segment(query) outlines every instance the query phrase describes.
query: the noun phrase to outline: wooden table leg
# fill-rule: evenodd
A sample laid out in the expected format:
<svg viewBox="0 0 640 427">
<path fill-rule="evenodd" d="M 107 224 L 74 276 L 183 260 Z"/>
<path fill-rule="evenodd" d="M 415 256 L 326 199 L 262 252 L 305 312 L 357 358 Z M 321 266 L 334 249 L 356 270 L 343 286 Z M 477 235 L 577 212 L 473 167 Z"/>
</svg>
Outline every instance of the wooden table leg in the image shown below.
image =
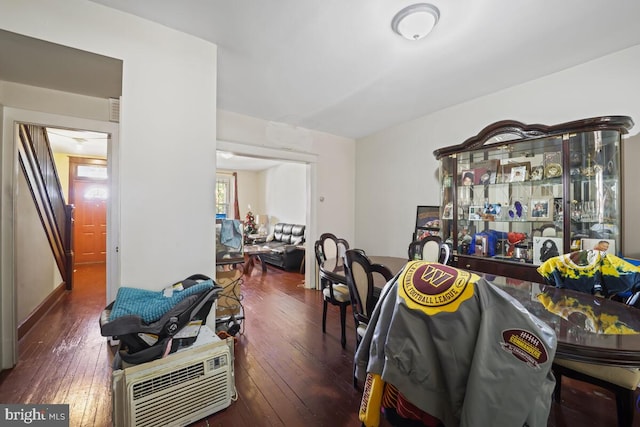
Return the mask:
<svg viewBox="0 0 640 427">
<path fill-rule="evenodd" d="M 251 275 L 254 265 L 254 260 L 252 256 L 248 254 L 244 253 L 244 266 L 243 273 L 248 276 Z"/>
<path fill-rule="evenodd" d="M 267 264 L 264 260 L 260 255 L 255 255 L 256 258 L 258 258 L 262 266 L 262 272 L 265 273 L 267 272 Z"/>
</svg>

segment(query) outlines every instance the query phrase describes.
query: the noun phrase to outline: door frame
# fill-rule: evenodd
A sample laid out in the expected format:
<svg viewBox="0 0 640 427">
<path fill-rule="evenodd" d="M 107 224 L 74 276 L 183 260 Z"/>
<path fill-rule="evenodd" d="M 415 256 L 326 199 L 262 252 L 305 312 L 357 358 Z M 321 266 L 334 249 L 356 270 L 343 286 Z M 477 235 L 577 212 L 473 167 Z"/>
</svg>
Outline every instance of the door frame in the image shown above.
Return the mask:
<svg viewBox="0 0 640 427">
<path fill-rule="evenodd" d="M 119 123 L 74 117 L 8 107 L 3 107 L 0 116 L 2 124 L 2 135 L 0 139 L 0 152 L 2 156 L 0 166 L 0 297 L 0 369 L 10 369 L 17 363 L 18 357 L 17 332 L 17 317 L 15 279 L 15 204 L 17 177 L 19 172 L 17 144 L 17 123 L 28 123 L 40 126 L 88 130 L 110 134 L 107 153 L 109 181 L 109 204 L 107 208 L 107 266 L 106 303 L 114 299 L 120 282 L 120 262 L 118 249 L 120 240 L 119 149 Z"/>
<path fill-rule="evenodd" d="M 281 149 L 227 141 L 217 140 L 216 145 L 216 150 L 231 152 L 239 155 L 297 162 L 306 164 L 306 221 L 305 232 L 306 236 L 305 240 L 306 244 L 305 257 L 305 276 L 304 287 L 310 289 L 319 289 L 317 282 L 316 262 L 313 250 L 313 243 L 317 238 L 316 224 L 317 218 L 316 192 L 317 184 L 317 163 L 318 155 L 313 153 L 285 150 Z"/>
<path fill-rule="evenodd" d="M 76 193 L 76 184 L 79 182 L 87 182 L 102 185 L 106 183 L 108 189 L 108 180 L 82 177 L 79 177 L 77 172 L 80 165 L 87 165 L 103 167 L 108 167 L 108 159 L 103 159 L 78 156 L 69 156 L 69 174 L 68 203 L 76 206 L 74 210 L 77 214 L 78 208 L 78 196 Z M 77 231 L 77 221 L 74 221 L 74 231 L 72 240 L 72 244 L 74 251 L 74 267 L 78 260 L 78 249 L 75 243 L 78 235 Z M 77 219 L 76 213 L 73 217 Z M 108 205 L 108 198 L 107 200 L 107 207 Z"/>
</svg>

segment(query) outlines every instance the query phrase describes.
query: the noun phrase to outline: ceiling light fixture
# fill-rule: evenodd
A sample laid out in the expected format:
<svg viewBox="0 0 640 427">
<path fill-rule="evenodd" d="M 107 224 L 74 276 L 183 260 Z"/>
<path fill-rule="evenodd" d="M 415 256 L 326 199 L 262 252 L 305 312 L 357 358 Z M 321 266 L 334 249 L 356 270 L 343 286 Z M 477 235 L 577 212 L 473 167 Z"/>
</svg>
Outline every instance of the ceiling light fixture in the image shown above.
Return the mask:
<svg viewBox="0 0 640 427">
<path fill-rule="evenodd" d="M 393 18 L 391 24 L 393 31 L 405 38 L 409 40 L 418 40 L 423 38 L 431 32 L 437 23 L 440 15 L 438 8 L 430 4 L 424 3 L 418 3 L 406 7 L 399 11 Z"/>
</svg>

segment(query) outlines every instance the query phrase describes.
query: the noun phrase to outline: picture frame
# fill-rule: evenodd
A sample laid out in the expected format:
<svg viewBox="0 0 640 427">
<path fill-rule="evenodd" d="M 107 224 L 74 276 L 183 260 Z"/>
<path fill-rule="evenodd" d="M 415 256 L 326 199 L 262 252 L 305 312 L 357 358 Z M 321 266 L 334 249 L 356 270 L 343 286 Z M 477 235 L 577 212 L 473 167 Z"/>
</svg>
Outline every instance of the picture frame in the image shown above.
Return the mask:
<svg viewBox="0 0 640 427">
<path fill-rule="evenodd" d="M 417 206 L 415 227 L 418 228 L 440 229 L 440 206 Z"/>
<path fill-rule="evenodd" d="M 490 183 L 490 175 L 491 177 L 490 171 L 489 171 L 485 168 L 476 168 L 472 171 L 474 171 L 474 184 L 479 185 L 486 185 Z"/>
<path fill-rule="evenodd" d="M 517 166 L 512 168 L 511 167 L 510 177 L 510 181 L 511 183 L 518 182 L 522 182 L 526 181 L 528 177 L 527 170 L 526 166 Z"/>
<path fill-rule="evenodd" d="M 471 163 L 470 169 L 474 171 L 474 184 L 486 185 L 491 184 L 496 184 L 496 179 L 497 173 L 499 166 L 499 159 L 487 159 L 489 160 L 475 161 Z"/>
<path fill-rule="evenodd" d="M 474 185 L 475 181 L 475 171 L 472 169 L 465 169 L 467 170 L 462 170 L 460 176 L 460 185 L 465 186 L 470 186 Z"/>
<path fill-rule="evenodd" d="M 424 239 L 425 237 L 432 236 L 442 237 L 441 232 L 437 230 L 425 229 L 416 229 L 416 230 L 413 235 L 413 241 L 418 241 Z"/>
<path fill-rule="evenodd" d="M 531 167 L 531 162 L 514 162 L 512 163 L 502 163 L 500 167 L 502 175 L 502 183 L 519 182 L 527 180 Z M 518 174 L 512 171 L 516 168 L 520 173 Z M 518 180 L 514 181 L 514 175 L 517 175 L 517 179 Z"/>
<path fill-rule="evenodd" d="M 530 200 L 529 215 L 530 220 L 535 221 L 551 221 L 553 218 L 553 212 L 554 202 L 553 198 L 548 198 L 543 197 L 539 198 L 533 198 Z"/>
<path fill-rule="evenodd" d="M 616 247 L 614 239 L 584 238 L 581 241 L 581 246 L 582 250 L 589 250 L 598 248 L 599 251 L 604 252 L 608 254 L 616 255 Z M 602 246 L 606 243 L 606 248 Z"/>
<path fill-rule="evenodd" d="M 443 209 L 442 215 L 442 219 L 453 219 L 453 203 L 451 202 L 447 203 L 446 203 Z"/>
<path fill-rule="evenodd" d="M 559 237 L 533 236 L 533 264 L 541 264 L 549 259 L 563 254 L 563 239 Z"/>
<path fill-rule="evenodd" d="M 441 221 L 440 218 L 440 206 L 417 206 L 415 228 L 413 235 L 413 240 L 420 240 L 425 237 L 431 235 L 435 235 L 440 236 Z"/>
<path fill-rule="evenodd" d="M 469 220 L 481 220 L 482 216 L 484 212 L 484 207 L 480 205 L 473 205 L 469 206 Z"/>
<path fill-rule="evenodd" d="M 544 171 L 544 166 L 540 165 L 533 167 L 530 174 L 530 179 L 531 181 L 535 181 L 542 180 L 544 177 L 545 172 Z"/>
<path fill-rule="evenodd" d="M 489 203 L 485 205 L 483 212 L 485 214 L 500 216 L 502 208 L 502 205 L 499 203 Z"/>
</svg>

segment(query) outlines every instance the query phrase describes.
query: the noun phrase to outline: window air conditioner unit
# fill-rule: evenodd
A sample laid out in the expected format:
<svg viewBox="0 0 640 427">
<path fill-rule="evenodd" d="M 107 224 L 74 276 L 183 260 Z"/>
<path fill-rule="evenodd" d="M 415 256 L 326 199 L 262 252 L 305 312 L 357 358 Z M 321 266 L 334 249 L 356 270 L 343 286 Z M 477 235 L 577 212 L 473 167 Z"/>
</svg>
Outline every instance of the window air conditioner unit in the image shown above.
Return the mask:
<svg viewBox="0 0 640 427">
<path fill-rule="evenodd" d="M 233 337 L 222 341 L 207 327 L 203 326 L 197 340 L 192 346 L 169 355 L 165 358 L 121 369 L 115 370 L 112 375 L 112 419 L 114 427 L 175 426 L 185 426 L 228 407 L 235 396 Z"/>
</svg>

